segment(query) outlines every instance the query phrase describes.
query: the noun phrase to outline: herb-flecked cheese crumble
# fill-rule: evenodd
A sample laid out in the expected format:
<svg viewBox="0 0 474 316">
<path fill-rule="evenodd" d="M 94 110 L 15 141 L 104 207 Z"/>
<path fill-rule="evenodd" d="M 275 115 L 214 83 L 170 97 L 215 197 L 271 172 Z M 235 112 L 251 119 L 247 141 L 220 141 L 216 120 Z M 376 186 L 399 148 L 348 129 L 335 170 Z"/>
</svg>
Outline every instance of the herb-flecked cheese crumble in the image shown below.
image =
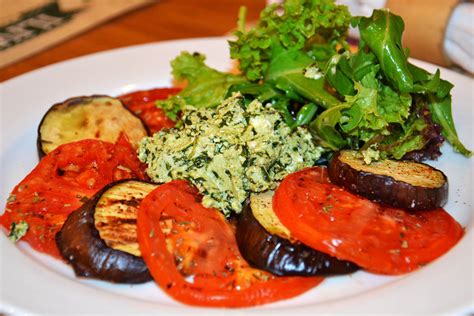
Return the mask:
<svg viewBox="0 0 474 316">
<path fill-rule="evenodd" d="M 311 135 L 306 129 L 301 127 L 291 130 L 284 122 L 281 114 L 270 105 L 266 106 L 255 100 L 245 107 L 240 94 L 236 93 L 214 109 L 198 109 L 188 106 L 183 112 L 182 127 L 164 130 L 142 140 L 139 147 L 139 159 L 147 165 L 147 173 L 153 181 L 164 183 L 176 179 L 185 179 L 194 184 L 203 195 L 203 206 L 219 208 L 226 216 L 233 212 L 240 213 L 244 202 L 251 192 L 260 192 L 270 189 L 275 189 L 278 181 L 282 180 L 288 174 L 312 165 L 320 158 L 323 149 L 313 143 Z"/>
</svg>

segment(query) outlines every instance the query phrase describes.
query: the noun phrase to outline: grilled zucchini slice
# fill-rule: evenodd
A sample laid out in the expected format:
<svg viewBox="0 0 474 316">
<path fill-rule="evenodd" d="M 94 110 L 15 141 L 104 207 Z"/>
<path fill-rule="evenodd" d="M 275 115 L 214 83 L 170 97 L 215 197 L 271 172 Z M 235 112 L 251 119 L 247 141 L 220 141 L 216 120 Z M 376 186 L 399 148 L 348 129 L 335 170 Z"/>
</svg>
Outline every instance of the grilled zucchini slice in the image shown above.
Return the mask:
<svg viewBox="0 0 474 316">
<path fill-rule="evenodd" d="M 62 144 L 85 139 L 97 139 L 114 143 L 118 138 L 121 133 L 125 133 L 128 137 L 132 145 L 136 146 L 141 139 L 149 134 L 147 128 L 141 119 L 124 106 L 120 100 L 112 97 L 95 95 L 91 96 L 75 97 L 54 105 L 49 109 L 42 119 L 38 129 L 37 145 L 39 156 L 41 157 L 47 154 Z"/>
<path fill-rule="evenodd" d="M 326 254 L 313 249 L 301 243 L 293 238 L 287 228 L 282 225 L 272 208 L 273 191 L 266 191 L 268 192 L 257 194 L 252 194 L 250 199 L 239 218 L 236 231 L 236 237 L 242 256 L 253 266 L 280 276 L 289 275 L 311 276 L 318 275 L 322 276 L 344 274 L 350 273 L 355 271 L 359 268 L 351 262 L 339 260 Z"/>
<path fill-rule="evenodd" d="M 152 279 L 140 253 L 137 241 L 136 220 L 138 208 L 141 201 L 148 193 L 155 189 L 158 185 L 136 180 L 123 180 L 109 184 L 81 207 L 70 215 L 60 231 L 56 236 L 56 242 L 61 254 L 72 266 L 77 276 L 94 278 L 117 283 L 142 283 Z"/>
<path fill-rule="evenodd" d="M 330 180 L 334 183 L 371 200 L 408 210 L 428 210 L 441 207 L 448 201 L 448 181 L 446 175 L 441 171 L 426 164 L 410 161 L 399 161 L 386 159 L 366 164 L 361 154 L 355 151 L 344 150 L 335 154 L 331 160 L 328 170 Z"/>
</svg>

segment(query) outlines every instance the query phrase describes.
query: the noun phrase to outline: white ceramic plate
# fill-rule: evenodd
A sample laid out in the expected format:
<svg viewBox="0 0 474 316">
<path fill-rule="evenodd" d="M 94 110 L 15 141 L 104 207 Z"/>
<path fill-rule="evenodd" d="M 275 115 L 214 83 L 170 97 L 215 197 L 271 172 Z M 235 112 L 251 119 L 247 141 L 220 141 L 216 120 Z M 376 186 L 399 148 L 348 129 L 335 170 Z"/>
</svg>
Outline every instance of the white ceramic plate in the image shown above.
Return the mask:
<svg viewBox="0 0 474 316">
<path fill-rule="evenodd" d="M 36 128 L 44 112 L 53 104 L 73 96 L 97 94 L 117 95 L 135 90 L 170 85 L 170 61 L 183 50 L 198 51 L 207 55 L 208 65 L 225 71 L 231 68 L 226 41 L 222 38 L 210 38 L 167 42 L 126 48 L 79 58 L 43 68 L 0 84 L 1 117 L 1 204 L 5 202 L 10 191 L 37 164 L 36 143 Z M 226 314 L 246 315 L 268 313 L 276 314 L 317 313 L 361 313 L 372 312 L 381 313 L 416 312 L 459 313 L 473 309 L 473 217 L 471 213 L 473 206 L 473 159 L 467 159 L 455 153 L 449 145 L 444 145 L 442 158 L 433 164 L 447 174 L 450 181 L 450 197 L 446 209 L 467 229 L 464 238 L 449 252 L 431 264 L 413 273 L 398 277 L 388 277 L 359 272 L 349 276 L 328 279 L 312 290 L 294 299 L 251 309 L 225 310 Z M 10 243 L 4 234 L 0 234 L 0 312 L 15 313 L 31 312 L 36 313 L 141 313 L 207 315 L 222 314 L 223 310 L 187 307 L 168 298 L 153 282 L 143 285 L 118 285 L 75 278 L 70 267 L 61 262 L 31 250 L 25 243 L 19 242 L 19 248 Z M 473 80 L 448 70 L 442 70 L 442 76 L 455 84 L 453 92 L 453 110 L 460 137 L 469 148 L 474 148 L 473 137 Z M 436 69 L 431 65 L 417 62 L 432 72 Z"/>
</svg>

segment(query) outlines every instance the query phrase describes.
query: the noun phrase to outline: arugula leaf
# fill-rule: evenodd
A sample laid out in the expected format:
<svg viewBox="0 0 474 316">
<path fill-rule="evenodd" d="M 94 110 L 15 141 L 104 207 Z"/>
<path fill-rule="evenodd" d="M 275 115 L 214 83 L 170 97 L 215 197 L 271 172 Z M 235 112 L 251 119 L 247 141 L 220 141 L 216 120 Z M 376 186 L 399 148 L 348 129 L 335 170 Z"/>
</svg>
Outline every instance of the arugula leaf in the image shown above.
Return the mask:
<svg viewBox="0 0 474 316">
<path fill-rule="evenodd" d="M 440 135 L 439 125 L 443 136 L 452 144 L 456 151 L 468 156 L 473 155 L 460 141 L 456 132 L 451 112 L 451 94 L 452 84 L 441 78 L 439 69 L 434 75 L 409 63 L 401 44 L 401 37 L 404 26 L 401 18 L 384 10 L 375 10 L 370 18 L 361 17 L 354 19 L 353 24 L 358 25 L 361 33 L 361 39 L 357 53 L 346 52 L 333 55 L 325 67 L 325 76 L 327 81 L 339 94 L 344 96 L 345 102 L 321 113 L 310 126 L 311 130 L 324 145 L 333 150 L 348 146 L 355 148 L 367 148 L 372 145 L 377 145 L 382 157 L 402 158 L 410 152 L 426 150 L 417 154 L 418 157 L 435 157 L 439 155 L 439 146 L 443 139 Z"/>
<path fill-rule="evenodd" d="M 326 65 L 325 74 L 327 82 L 333 87 L 334 87 L 339 94 L 344 96 L 347 95 L 355 95 L 354 84 L 352 77 L 352 70 L 349 64 L 349 52 L 346 52 L 342 54 L 336 54 L 331 57 Z"/>
<path fill-rule="evenodd" d="M 366 46 L 364 42 L 360 40 L 359 47 L 357 53 L 353 54 L 351 58 L 352 73 L 352 77 L 354 81 L 359 81 L 363 79 L 368 72 L 373 72 L 377 73 L 380 68 L 380 64 L 379 66 L 376 56 L 372 52 L 368 50 L 366 52 Z"/>
<path fill-rule="evenodd" d="M 367 45 L 377 58 L 385 75 L 393 87 L 403 93 L 411 92 L 413 88 L 413 80 L 412 75 L 408 68 L 407 59 L 401 43 L 402 34 L 404 29 L 404 23 L 401 17 L 392 13 L 388 10 L 383 9 L 381 10 L 374 10 L 371 17 L 360 17 L 358 23 L 361 39 Z"/>
<path fill-rule="evenodd" d="M 321 105 L 327 109 L 341 102 L 325 88 L 325 81 L 324 74 L 317 78 L 305 75 L 306 69 L 313 67 L 320 68 L 315 65 L 313 60 L 308 55 L 301 51 L 295 50 L 288 50 L 278 45 L 274 45 L 272 51 L 272 58 L 269 64 L 267 72 L 265 76 L 265 82 L 269 83 L 281 90 L 291 99 L 301 102 L 310 101 Z"/>
<path fill-rule="evenodd" d="M 414 87 L 413 92 L 425 95 L 425 99 L 428 105 L 433 121 L 441 126 L 443 135 L 449 143 L 453 145 L 454 149 L 460 153 L 468 157 L 472 156 L 472 152 L 465 147 L 459 139 L 457 133 L 452 115 L 452 103 L 450 91 L 454 86 L 449 82 L 440 78 L 439 68 L 434 75 L 423 69 L 411 64 L 408 65 L 414 79 Z"/>
<path fill-rule="evenodd" d="M 472 151 L 468 150 L 462 143 L 459 139 L 454 125 L 454 121 L 452 116 L 451 105 L 451 95 L 445 97 L 441 99 L 437 97 L 433 94 L 428 95 L 429 107 L 432 117 L 433 121 L 439 124 L 442 128 L 442 133 L 445 138 L 453 145 L 454 149 L 465 156 L 470 157 L 472 156 Z"/>
<path fill-rule="evenodd" d="M 309 124 L 309 129 L 310 131 L 321 146 L 336 151 L 347 146 L 348 144 L 346 138 L 341 134 L 337 128 L 342 116 L 342 110 L 346 109 L 351 106 L 346 103 L 342 103 L 338 105 L 327 109 L 317 116 L 315 120 Z"/>
<path fill-rule="evenodd" d="M 424 94 L 429 92 L 432 93 L 436 93 L 441 83 L 440 73 L 439 69 L 436 71 L 435 76 L 425 70 L 414 65 L 410 63 L 408 65 L 409 69 L 412 74 L 414 82 L 413 88 L 412 92 L 416 93 L 420 93 Z M 451 88 L 450 87 L 447 91 L 443 90 L 441 97 L 446 96 L 449 92 Z"/>
<path fill-rule="evenodd" d="M 220 72 L 205 65 L 205 56 L 197 53 L 191 54 L 188 52 L 183 52 L 171 62 L 174 79 L 178 81 L 187 81 L 187 86 L 178 94 L 163 101 L 157 101 L 157 106 L 161 107 L 172 120 L 176 121 L 179 111 L 186 105 L 191 105 L 195 107 L 214 107 L 220 104 L 224 99 L 230 86 L 248 81 L 242 76 Z"/>
</svg>

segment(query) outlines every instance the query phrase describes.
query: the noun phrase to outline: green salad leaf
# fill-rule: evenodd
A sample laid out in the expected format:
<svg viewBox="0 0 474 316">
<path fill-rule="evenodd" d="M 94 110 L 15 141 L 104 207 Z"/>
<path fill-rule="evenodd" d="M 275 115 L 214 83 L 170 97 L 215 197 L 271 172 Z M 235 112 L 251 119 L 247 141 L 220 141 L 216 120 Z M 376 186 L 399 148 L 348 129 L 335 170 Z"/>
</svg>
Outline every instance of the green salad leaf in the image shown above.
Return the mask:
<svg viewBox="0 0 474 316">
<path fill-rule="evenodd" d="M 173 120 L 177 120 L 180 111 L 187 105 L 203 108 L 215 107 L 234 92 L 240 92 L 248 106 L 255 98 L 266 105 L 270 104 L 281 112 L 284 121 L 291 128 L 307 125 L 315 141 L 330 151 L 346 148 L 367 150 L 377 148 L 381 157 L 400 159 L 409 157 L 420 160 L 434 158 L 440 155 L 439 149 L 445 138 L 459 152 L 466 156 L 473 155 L 458 138 L 451 111 L 451 94 L 452 84 L 442 78 L 439 70 L 433 74 L 408 62 L 408 50 L 404 49 L 401 42 L 404 26 L 403 19 L 387 10 L 375 10 L 370 17 L 351 17 L 346 7 L 337 5 L 331 0 L 287 0 L 281 5 L 270 5 L 263 10 L 256 26 L 246 31 L 246 11 L 243 7 L 239 13 L 238 28 L 235 33 L 236 39 L 229 41 L 230 54 L 239 64 L 241 75 L 223 73 L 206 66 L 204 55 L 184 52 L 172 61 L 173 77 L 179 81 L 186 81 L 187 85 L 179 94 L 157 103 Z M 345 38 L 350 24 L 359 28 L 361 37 L 357 51 L 351 52 Z"/>
<path fill-rule="evenodd" d="M 350 55 L 347 52 L 343 54 L 334 54 L 328 62 L 325 68 L 325 78 L 330 85 L 342 96 L 351 95 L 355 94 L 354 82 L 352 79 L 352 70 L 349 64 Z"/>
<path fill-rule="evenodd" d="M 235 84 L 239 84 L 248 81 L 242 76 L 221 72 L 209 67 L 205 63 L 205 55 L 196 53 L 183 52 L 171 62 L 172 68 L 172 73 L 175 80 L 180 81 L 187 81 L 187 86 L 178 94 L 163 101 L 158 101 L 157 105 L 165 110 L 166 114 L 175 121 L 177 120 L 177 115 L 185 105 L 192 105 L 199 108 L 208 108 L 217 106 L 222 102 L 227 94 L 230 87 Z"/>
<path fill-rule="evenodd" d="M 307 100 L 319 104 L 325 108 L 328 108 L 341 102 L 340 100 L 328 91 L 325 87 L 325 80 L 324 75 L 312 58 L 302 51 L 296 50 L 287 50 L 276 44 L 273 49 L 272 58 L 268 66 L 267 72 L 264 81 L 272 85 L 276 88 L 282 91 L 291 99 L 301 102 Z"/>
<path fill-rule="evenodd" d="M 266 104 L 270 103 L 274 107 L 280 111 L 286 124 L 292 128 L 295 124 L 295 120 L 293 116 L 289 110 L 290 103 L 290 99 L 284 94 L 280 91 L 275 88 L 272 85 L 265 83 L 258 84 L 260 83 L 244 82 L 246 83 L 237 84 L 230 87 L 228 93 L 227 97 L 229 97 L 235 92 L 240 92 L 244 97 L 244 103 L 247 105 L 251 103 L 255 99 L 261 102 Z"/>
<path fill-rule="evenodd" d="M 374 10 L 371 17 L 361 17 L 358 22 L 361 40 L 365 42 L 370 49 L 376 56 L 386 77 L 397 90 L 403 93 L 411 92 L 413 88 L 413 80 L 412 75 L 408 68 L 407 56 L 404 51 L 402 45 L 401 40 L 404 28 L 404 23 L 401 17 L 392 13 L 388 10 L 383 9 L 381 10 Z"/>
<path fill-rule="evenodd" d="M 337 52 L 338 47 L 348 47 L 345 38 L 350 22 L 350 14 L 345 6 L 339 6 L 329 0 L 288 0 L 280 7 L 276 5 L 270 5 L 263 10 L 257 26 L 247 31 L 243 28 L 245 16 L 241 14 L 239 23 L 240 27 L 235 33 L 238 38 L 234 41 L 229 41 L 231 58 L 238 60 L 242 73 L 252 82 L 264 82 L 283 92 L 288 99 L 303 103 L 310 102 L 327 109 L 340 103 L 340 99 L 327 89 L 322 68 L 330 57 Z"/>
<path fill-rule="evenodd" d="M 343 149 L 348 143 L 341 141 L 346 138 L 350 138 L 354 140 L 354 144 L 361 142 L 367 143 L 376 137 L 390 135 L 393 129 L 392 124 L 401 124 L 409 115 L 409 109 L 411 105 L 411 96 L 408 94 L 399 95 L 389 87 L 382 84 L 374 78 L 374 73 L 366 74 L 372 79 L 361 80 L 369 83 L 364 84 L 355 81 L 355 88 L 357 92 L 354 96 L 348 95 L 344 103 L 321 113 L 318 118 L 310 127 L 316 131 L 321 131 L 324 127 L 327 131 L 331 130 L 333 132 L 319 135 L 327 144 L 330 144 L 332 149 Z"/>
<path fill-rule="evenodd" d="M 428 105 L 433 121 L 442 127 L 442 133 L 449 143 L 451 143 L 456 151 L 466 156 L 472 156 L 472 152 L 465 147 L 459 139 L 457 133 L 452 115 L 452 98 L 450 92 L 453 87 L 453 85 L 449 82 L 440 78 L 440 73 L 439 69 L 434 75 L 425 70 L 409 63 L 409 67 L 414 79 L 414 92 L 422 94 Z"/>
<path fill-rule="evenodd" d="M 414 151 L 427 150 L 429 144 L 435 152 L 428 154 L 427 157 L 436 157 L 439 153 L 439 145 L 442 141 L 435 123 L 441 127 L 441 133 L 456 150 L 466 156 L 472 156 L 471 152 L 465 148 L 457 136 L 451 112 L 451 92 L 452 84 L 440 78 L 440 70 L 433 74 L 410 63 L 401 45 L 401 37 L 404 25 L 401 18 L 385 10 L 375 10 L 371 17 L 356 18 L 354 24 L 359 26 L 361 37 L 357 53 L 347 51 L 333 55 L 324 68 L 325 79 L 344 99 L 343 103 L 322 112 L 310 125 L 310 129 L 318 140 L 329 149 L 336 150 L 348 147 L 355 149 L 366 149 L 375 144 L 383 157 L 399 159 Z"/>
<path fill-rule="evenodd" d="M 239 21 L 240 29 L 235 32 L 237 39 L 229 42 L 231 58 L 239 60 L 242 72 L 252 81 L 263 80 L 274 56 L 272 51 L 276 46 L 280 46 L 284 49 L 294 51 L 303 51 L 317 60 L 327 60 L 336 50 L 338 46 L 347 46 L 345 39 L 351 17 L 346 6 L 337 6 L 332 0 L 288 0 L 283 3 L 281 8 L 276 4 L 268 6 L 262 11 L 257 26 L 247 31 L 241 27 L 246 24 Z M 240 19 L 246 19 L 243 14 Z"/>
<path fill-rule="evenodd" d="M 432 115 L 433 121 L 439 124 L 442 128 L 442 133 L 444 137 L 446 137 L 447 141 L 452 144 L 455 150 L 464 155 L 469 157 L 472 156 L 472 151 L 468 150 L 462 143 L 458 137 L 454 124 L 451 108 L 451 97 L 450 95 L 443 98 L 439 98 L 433 94 L 428 95 L 429 104 L 429 108 Z"/>
</svg>

